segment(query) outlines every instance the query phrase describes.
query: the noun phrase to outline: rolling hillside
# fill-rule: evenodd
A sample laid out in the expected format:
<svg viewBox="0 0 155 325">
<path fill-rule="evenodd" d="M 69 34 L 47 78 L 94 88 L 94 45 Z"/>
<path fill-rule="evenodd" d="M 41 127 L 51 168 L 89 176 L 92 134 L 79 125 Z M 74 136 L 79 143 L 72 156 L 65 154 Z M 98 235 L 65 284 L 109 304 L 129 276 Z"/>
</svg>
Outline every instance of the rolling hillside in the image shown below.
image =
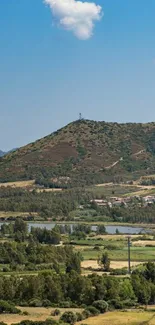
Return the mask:
<svg viewBox="0 0 155 325">
<path fill-rule="evenodd" d="M 130 123 L 124 124 L 100 122 L 85 120 L 79 120 L 69 124 L 61 129 L 35 142 L 23 147 L 0 158 L 0 181 L 9 181 L 29 179 L 35 179 L 42 176 L 48 178 L 62 176 L 67 176 L 79 182 L 85 181 L 87 183 L 105 181 L 111 180 L 113 178 L 124 178 L 129 179 L 147 174 L 155 173 L 155 123 L 142 124 Z"/>
</svg>

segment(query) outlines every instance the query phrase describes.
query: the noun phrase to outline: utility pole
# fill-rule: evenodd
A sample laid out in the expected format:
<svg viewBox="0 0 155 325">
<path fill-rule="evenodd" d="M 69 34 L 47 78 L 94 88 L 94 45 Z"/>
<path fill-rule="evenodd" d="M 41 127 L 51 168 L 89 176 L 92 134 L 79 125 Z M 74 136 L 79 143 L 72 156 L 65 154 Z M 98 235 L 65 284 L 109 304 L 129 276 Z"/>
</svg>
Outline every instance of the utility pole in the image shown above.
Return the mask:
<svg viewBox="0 0 155 325">
<path fill-rule="evenodd" d="M 79 113 L 79 120 L 82 120 L 82 115 L 83 114 Z"/>
<path fill-rule="evenodd" d="M 128 273 L 131 274 L 131 263 L 130 252 L 131 240 L 130 242 L 131 236 L 127 236 L 128 244 Z"/>
</svg>

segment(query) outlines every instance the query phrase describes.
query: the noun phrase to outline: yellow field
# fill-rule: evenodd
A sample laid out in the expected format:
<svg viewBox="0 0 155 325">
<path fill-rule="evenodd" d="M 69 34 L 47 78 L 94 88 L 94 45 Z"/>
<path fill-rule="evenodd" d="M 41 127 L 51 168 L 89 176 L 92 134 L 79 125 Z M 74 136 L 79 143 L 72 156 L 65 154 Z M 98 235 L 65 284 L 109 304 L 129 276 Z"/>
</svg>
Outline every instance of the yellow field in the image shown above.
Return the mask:
<svg viewBox="0 0 155 325">
<path fill-rule="evenodd" d="M 62 188 L 44 188 L 40 189 L 36 189 L 36 190 L 38 193 L 43 192 L 58 192 L 62 191 Z"/>
<path fill-rule="evenodd" d="M 155 246 L 155 240 L 150 240 L 152 241 L 146 240 L 140 240 L 133 242 L 133 246 L 138 247 L 145 247 L 147 245 L 151 246 Z"/>
<path fill-rule="evenodd" d="M 98 269 L 99 267 L 98 262 L 97 264 L 97 260 L 86 260 L 81 262 L 81 267 L 85 269 L 91 267 L 94 269 Z M 126 261 L 111 261 L 110 266 L 111 268 L 116 269 L 120 269 L 124 267 L 128 267 L 128 262 Z M 131 267 L 134 266 L 141 264 L 143 262 L 131 262 Z"/>
<path fill-rule="evenodd" d="M 76 323 L 76 325 L 84 324 L 93 325 L 145 325 L 155 325 L 155 313 L 151 311 L 136 310 L 132 310 L 130 311 L 115 311 L 106 313 L 95 317 L 91 317 L 81 322 Z M 55 319 L 55 320 L 59 318 L 57 315 L 57 317 L 51 316 L 51 312 L 53 312 L 55 308 L 33 307 L 17 307 L 23 312 L 25 311 L 29 312 L 27 316 L 21 315 L 16 315 L 6 314 L 0 315 L 0 322 L 4 322 L 10 325 L 13 323 L 18 323 L 24 320 L 41 321 L 45 321 L 46 319 L 51 317 Z M 75 309 L 69 308 L 71 309 L 60 308 L 61 314 L 65 312 L 67 310 L 68 311 L 79 312 L 83 311 L 80 309 Z"/>
<path fill-rule="evenodd" d="M 62 189 L 61 188 L 55 189 L 57 188 L 52 189 L 48 188 L 37 188 L 37 186 L 35 184 L 35 180 L 30 180 L 28 181 L 18 181 L 12 182 L 0 183 L 0 187 L 4 187 L 7 188 L 5 187 L 18 188 L 25 188 L 30 190 L 31 191 L 35 189 L 38 193 L 41 192 L 45 191 L 46 192 L 55 192 L 62 191 Z"/>
<path fill-rule="evenodd" d="M 6 187 L 19 188 L 32 187 L 34 185 L 35 181 L 34 180 L 30 180 L 28 181 L 18 181 L 14 182 L 0 183 L 0 187 Z"/>
<path fill-rule="evenodd" d="M 113 312 L 109 312 L 105 314 L 97 316 L 98 317 L 92 317 L 84 321 L 76 323 L 76 325 L 84 324 L 91 325 L 145 325 L 155 325 L 155 313 L 151 312 L 139 311 L 130 311 L 124 312 L 119 311 L 115 311 Z"/>
<path fill-rule="evenodd" d="M 113 240 L 126 239 L 127 237 L 127 235 L 125 234 L 110 234 L 102 235 L 98 234 L 100 235 L 95 235 L 92 237 L 90 238 L 93 239 L 97 239 L 99 238 L 107 240 Z M 133 239 L 136 239 L 137 237 L 141 237 L 144 235 L 138 234 L 134 234 L 132 235 L 131 233 L 130 237 Z M 152 239 L 153 237 L 154 236 L 150 237 L 152 236 L 148 237 Z M 115 226 L 115 223 L 114 224 Z"/>
<path fill-rule="evenodd" d="M 51 316 L 51 312 L 55 310 L 55 308 L 34 307 L 33 307 L 18 307 L 22 312 L 27 311 L 29 315 L 26 316 L 22 315 L 14 314 L 16 315 L 6 314 L 0 315 L 0 322 L 3 322 L 8 324 L 9 325 L 13 323 L 18 323 L 24 320 L 39 321 L 45 321 L 46 319 L 51 317 L 56 320 L 60 317 L 57 317 Z M 70 309 L 72 308 L 68 309 L 67 310 L 68 311 L 80 312 L 83 310 L 79 309 Z M 64 308 L 60 308 L 61 314 L 65 312 L 66 310 L 66 309 Z"/>
</svg>

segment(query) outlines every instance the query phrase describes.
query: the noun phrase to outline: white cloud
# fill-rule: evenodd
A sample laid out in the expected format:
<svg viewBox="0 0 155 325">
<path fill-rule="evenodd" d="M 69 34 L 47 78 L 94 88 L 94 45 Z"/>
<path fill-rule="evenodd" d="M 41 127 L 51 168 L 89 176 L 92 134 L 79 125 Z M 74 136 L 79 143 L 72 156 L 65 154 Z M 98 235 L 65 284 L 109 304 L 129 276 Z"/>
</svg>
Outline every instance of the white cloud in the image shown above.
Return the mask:
<svg viewBox="0 0 155 325">
<path fill-rule="evenodd" d="M 63 27 L 65 29 L 73 32 L 74 35 L 78 38 L 84 40 L 88 39 L 92 36 L 95 22 L 100 20 L 102 16 L 102 10 L 101 6 L 97 5 L 94 3 L 85 2 L 73 0 L 44 0 L 44 2 L 50 6 L 53 15 L 56 19 L 57 20 L 59 25 Z"/>
</svg>

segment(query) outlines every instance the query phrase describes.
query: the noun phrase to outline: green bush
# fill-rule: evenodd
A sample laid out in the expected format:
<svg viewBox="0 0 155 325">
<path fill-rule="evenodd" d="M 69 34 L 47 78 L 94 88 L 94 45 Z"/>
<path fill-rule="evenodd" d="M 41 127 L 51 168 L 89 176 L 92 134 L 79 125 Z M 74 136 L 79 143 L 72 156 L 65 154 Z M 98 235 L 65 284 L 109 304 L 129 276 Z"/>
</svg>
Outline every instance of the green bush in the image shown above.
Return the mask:
<svg viewBox="0 0 155 325">
<path fill-rule="evenodd" d="M 38 299 L 33 299 L 29 301 L 29 306 L 32 307 L 42 307 L 42 302 Z"/>
<path fill-rule="evenodd" d="M 97 300 L 99 301 L 95 301 L 94 300 L 93 305 L 96 309 L 100 311 L 100 313 L 106 313 L 104 312 L 108 311 L 108 303 L 106 301 L 102 300 Z"/>
<path fill-rule="evenodd" d="M 0 300 L 0 314 L 4 313 L 15 314 L 19 314 L 21 311 L 14 306 L 13 304 L 9 303 L 6 301 Z"/>
<path fill-rule="evenodd" d="M 126 275 L 128 272 L 127 268 L 123 268 L 121 269 L 112 269 L 110 273 L 110 275 Z"/>
<path fill-rule="evenodd" d="M 5 266 L 4 268 L 3 266 L 3 272 L 10 272 L 10 267 Z"/>
<path fill-rule="evenodd" d="M 52 304 L 48 299 L 44 299 L 46 300 L 43 300 L 42 305 L 44 307 L 51 307 L 52 305 Z"/>
<path fill-rule="evenodd" d="M 52 314 L 50 315 L 55 316 L 59 316 L 61 313 L 59 309 L 56 309 L 50 313 Z"/>
<path fill-rule="evenodd" d="M 86 319 L 91 316 L 91 314 L 88 309 L 85 309 L 82 313 L 83 320 L 84 319 Z"/>
<path fill-rule="evenodd" d="M 76 314 L 77 322 L 84 320 L 83 319 L 83 315 L 81 313 L 77 312 Z"/>
<path fill-rule="evenodd" d="M 62 301 L 59 303 L 59 307 L 62 308 L 71 308 L 72 306 L 72 302 L 70 301 Z"/>
<path fill-rule="evenodd" d="M 123 309 L 124 307 L 124 306 L 123 302 L 118 299 L 111 299 L 109 302 L 110 310 L 111 308 L 114 309 L 112 308 L 117 309 Z"/>
<path fill-rule="evenodd" d="M 95 316 L 99 315 L 100 311 L 96 308 L 93 306 L 89 306 L 85 309 L 90 313 L 91 316 Z"/>
<path fill-rule="evenodd" d="M 27 316 L 30 314 L 26 311 L 23 311 L 22 315 Z"/>
<path fill-rule="evenodd" d="M 60 320 L 72 325 L 74 325 L 75 324 L 77 320 L 76 316 L 73 312 L 69 311 L 67 313 L 67 311 L 63 313 L 60 319 Z"/>
</svg>

